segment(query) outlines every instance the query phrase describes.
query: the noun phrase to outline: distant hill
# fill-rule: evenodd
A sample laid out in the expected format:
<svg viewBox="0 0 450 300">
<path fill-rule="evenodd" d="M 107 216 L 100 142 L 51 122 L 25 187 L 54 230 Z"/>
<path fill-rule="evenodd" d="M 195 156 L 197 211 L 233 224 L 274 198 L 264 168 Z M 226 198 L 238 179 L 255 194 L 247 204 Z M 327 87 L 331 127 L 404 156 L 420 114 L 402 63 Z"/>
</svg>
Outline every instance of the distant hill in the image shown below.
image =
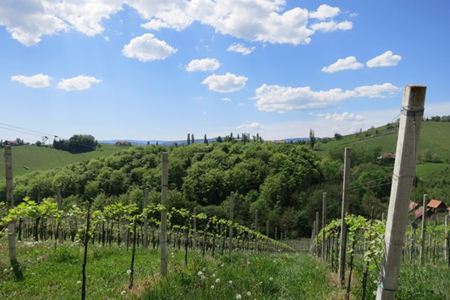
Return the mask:
<svg viewBox="0 0 450 300">
<path fill-rule="evenodd" d="M 58 150 L 48 147 L 40 147 L 33 145 L 16 146 L 12 147 L 13 155 L 13 170 L 14 176 L 19 175 L 38 170 L 45 170 L 59 167 L 93 158 L 107 156 L 123 150 L 127 148 L 126 146 L 119 146 L 102 144 L 98 150 L 86 153 L 74 154 L 64 151 Z M 4 182 L 4 174 L 5 170 L 3 157 L 4 149 L 0 149 L 0 153 L 1 157 L 0 162 L 0 180 Z"/>
<path fill-rule="evenodd" d="M 427 121 L 422 123 L 421 131 L 418 149 L 419 163 L 417 166 L 417 176 L 429 176 L 436 171 L 444 168 L 450 166 L 450 122 L 439 122 Z M 318 141 L 316 147 L 318 153 L 324 155 L 331 152 L 339 152 L 343 153 L 344 147 L 351 147 L 355 149 L 364 149 L 380 146 L 383 152 L 395 152 L 397 137 L 397 128 L 395 123 L 390 126 L 386 125 L 378 128 L 374 128 L 355 134 L 345 136 L 337 140 L 334 138 L 328 141 L 323 139 Z"/>
</svg>

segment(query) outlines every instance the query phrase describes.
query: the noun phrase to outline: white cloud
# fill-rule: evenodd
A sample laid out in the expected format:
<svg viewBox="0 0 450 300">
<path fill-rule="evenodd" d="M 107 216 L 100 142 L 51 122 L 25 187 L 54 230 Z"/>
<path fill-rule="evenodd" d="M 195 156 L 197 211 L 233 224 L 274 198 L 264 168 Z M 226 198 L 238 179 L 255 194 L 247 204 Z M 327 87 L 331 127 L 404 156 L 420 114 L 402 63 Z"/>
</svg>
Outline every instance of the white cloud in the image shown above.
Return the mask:
<svg viewBox="0 0 450 300">
<path fill-rule="evenodd" d="M 41 41 L 42 36 L 49 35 L 53 35 L 73 28 L 78 31 L 89 36 L 95 35 L 104 31 L 101 21 L 108 18 L 121 9 L 122 1 L 116 0 L 68 0 L 64 1 L 48 0 L 3 0 L 0 6 L 0 25 L 4 26 L 14 39 L 27 46 L 35 45 Z"/>
<path fill-rule="evenodd" d="M 51 77 L 47 75 L 41 73 L 31 76 L 17 75 L 11 76 L 11 80 L 14 81 L 21 83 L 28 87 L 35 88 L 45 88 L 50 86 Z"/>
<path fill-rule="evenodd" d="M 186 71 L 190 72 L 203 71 L 212 71 L 218 69 L 221 65 L 219 61 L 217 59 L 213 58 L 206 58 L 202 59 L 197 59 L 191 60 L 187 66 L 186 67 Z"/>
<path fill-rule="evenodd" d="M 371 59 L 366 63 L 367 67 L 371 68 L 380 67 L 396 66 L 398 63 L 402 58 L 400 55 L 393 54 L 393 52 L 389 50 L 382 54 Z"/>
<path fill-rule="evenodd" d="M 207 77 L 201 83 L 208 86 L 209 90 L 222 93 L 228 93 L 238 91 L 244 87 L 248 78 L 244 76 L 239 76 L 229 73 L 222 75 L 218 75 L 214 74 Z"/>
<path fill-rule="evenodd" d="M 327 22 L 323 22 L 312 24 L 311 29 L 315 31 L 327 32 L 331 32 L 339 30 L 345 31 L 347 30 L 351 30 L 353 27 L 353 23 L 350 21 L 343 21 L 338 23 L 334 21 L 325 21 Z"/>
<path fill-rule="evenodd" d="M 340 9 L 337 7 L 333 7 L 325 4 L 321 4 L 316 11 L 310 12 L 309 16 L 312 18 L 318 19 L 321 20 L 338 16 L 340 12 Z"/>
<path fill-rule="evenodd" d="M 58 83 L 57 88 L 60 89 L 67 91 L 81 91 L 89 89 L 94 84 L 102 83 L 101 82 L 101 80 L 91 76 L 80 75 L 78 76 L 66 79 L 63 79 Z"/>
<path fill-rule="evenodd" d="M 347 112 L 342 112 L 344 113 L 332 113 L 334 114 L 328 113 L 320 113 L 316 115 L 320 117 L 321 118 L 327 120 L 331 120 L 340 122 L 349 121 L 356 123 L 360 123 L 366 119 L 361 115 Z"/>
<path fill-rule="evenodd" d="M 252 47 L 250 48 L 238 43 L 233 43 L 227 48 L 227 52 L 228 51 L 239 53 L 243 55 L 247 55 L 253 52 L 255 48 L 256 47 Z"/>
<path fill-rule="evenodd" d="M 327 107 L 335 104 L 345 99 L 362 97 L 375 98 L 382 98 L 399 92 L 399 88 L 390 83 L 385 83 L 366 86 L 361 86 L 351 90 L 344 90 L 337 88 L 328 90 L 314 91 L 308 86 L 302 87 L 294 87 L 264 84 L 255 90 L 256 107 L 261 111 L 274 112 L 283 112 L 297 110 L 315 109 Z"/>
<path fill-rule="evenodd" d="M 123 55 L 129 58 L 134 58 L 140 61 L 145 62 L 157 60 L 164 60 L 169 56 L 177 52 L 177 50 L 162 40 L 156 39 L 152 33 L 148 33 L 132 39 L 129 43 L 123 47 L 122 51 Z"/>
<path fill-rule="evenodd" d="M 222 99 L 221 97 L 221 101 L 227 102 L 231 102 L 231 99 L 227 97 L 223 97 Z"/>
<path fill-rule="evenodd" d="M 299 45 L 309 43 L 316 29 L 311 29 L 308 23 L 310 18 L 321 20 L 328 20 L 331 24 L 314 25 L 320 30 L 327 31 L 351 29 L 351 22 L 345 22 L 335 23 L 332 19 L 340 13 L 340 8 L 322 5 L 315 11 L 310 12 L 306 9 L 299 7 L 286 8 L 286 0 L 193 0 L 189 1 L 181 0 L 155 0 L 149 1 L 139 0 L 3 0 L 0 9 L 0 26 L 5 26 L 12 37 L 25 45 L 33 45 L 39 43 L 42 37 L 73 29 L 89 36 L 93 36 L 104 31 L 102 22 L 118 12 L 126 5 L 136 10 L 145 23 L 141 26 L 150 30 L 159 30 L 165 28 L 173 29 L 179 31 L 184 30 L 194 22 L 210 26 L 218 33 L 231 36 L 249 41 L 256 41 L 266 43 Z"/>
<path fill-rule="evenodd" d="M 353 56 L 348 56 L 348 57 L 341 59 L 339 59 L 334 63 L 328 66 L 322 68 L 322 71 L 326 73 L 332 73 L 344 70 L 356 70 L 362 68 L 363 68 L 364 65 L 356 61 L 358 60 Z"/>
<path fill-rule="evenodd" d="M 237 129 L 240 130 L 249 130 L 253 131 L 263 129 L 264 127 L 263 125 L 257 122 L 248 122 L 238 126 Z"/>
</svg>

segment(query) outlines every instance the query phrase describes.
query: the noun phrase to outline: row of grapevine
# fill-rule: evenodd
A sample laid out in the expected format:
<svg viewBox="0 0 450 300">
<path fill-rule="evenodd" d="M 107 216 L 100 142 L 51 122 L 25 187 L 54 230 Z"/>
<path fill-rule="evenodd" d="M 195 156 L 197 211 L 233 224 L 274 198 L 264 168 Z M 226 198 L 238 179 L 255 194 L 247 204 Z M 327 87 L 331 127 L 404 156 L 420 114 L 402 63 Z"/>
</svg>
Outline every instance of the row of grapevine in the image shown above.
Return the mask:
<svg viewBox="0 0 450 300">
<path fill-rule="evenodd" d="M 385 224 L 383 220 L 368 219 L 364 217 L 350 214 L 345 217 L 345 221 L 347 226 L 347 237 L 348 241 L 345 251 L 348 258 L 346 261 L 348 271 L 347 276 L 343 285 L 346 289 L 347 296 L 349 296 L 351 287 L 356 287 L 362 299 L 366 299 L 367 295 L 367 290 L 375 290 L 374 282 L 377 282 L 379 274 L 380 274 L 384 256 L 384 244 Z M 439 222 L 437 215 L 433 222 L 426 227 L 424 234 L 423 248 L 421 248 L 422 242 L 422 238 L 417 238 L 416 227 L 410 226 L 406 234 L 402 257 L 403 263 L 418 264 L 422 263 L 419 257 L 423 257 L 423 262 L 434 265 L 444 264 L 450 267 L 450 252 L 449 241 L 448 222 Z M 333 271 L 338 272 L 341 219 L 334 219 L 318 232 L 313 234 L 310 252 L 328 263 Z M 351 283 L 355 269 L 361 275 L 359 284 Z M 448 214 L 443 219 L 448 219 Z"/>
</svg>

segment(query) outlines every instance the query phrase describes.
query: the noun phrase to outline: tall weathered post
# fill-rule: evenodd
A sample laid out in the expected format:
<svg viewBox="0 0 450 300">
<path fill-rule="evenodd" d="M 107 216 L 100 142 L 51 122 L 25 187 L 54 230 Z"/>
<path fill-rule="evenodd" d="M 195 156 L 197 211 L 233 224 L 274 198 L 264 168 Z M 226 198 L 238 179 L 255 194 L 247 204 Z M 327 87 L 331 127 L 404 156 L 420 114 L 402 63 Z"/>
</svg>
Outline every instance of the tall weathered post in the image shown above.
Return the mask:
<svg viewBox="0 0 450 300">
<path fill-rule="evenodd" d="M 143 247 L 144 249 L 148 249 L 148 214 L 146 211 L 148 204 L 148 188 L 144 188 L 143 207 L 144 214 L 143 225 Z"/>
<path fill-rule="evenodd" d="M 381 271 L 381 279 L 378 286 L 376 300 L 382 300 L 395 299 L 395 293 L 397 289 L 397 284 L 406 227 L 408 219 L 408 210 L 415 172 L 417 146 L 420 134 L 420 130 L 423 114 L 426 90 L 426 86 L 407 86 L 404 90 L 397 143 L 394 169 L 393 173 L 390 198 L 385 233 L 385 253 L 384 262 Z"/>
<path fill-rule="evenodd" d="M 163 151 L 162 156 L 162 167 L 161 190 L 161 203 L 163 207 L 161 212 L 160 235 L 160 271 L 162 276 L 166 275 L 168 271 L 168 254 L 167 231 L 167 207 L 168 185 L 168 153 Z"/>
<path fill-rule="evenodd" d="M 266 220 L 266 236 L 269 237 L 269 222 L 270 221 Z"/>
<path fill-rule="evenodd" d="M 12 151 L 11 146 L 7 145 L 4 150 L 5 167 L 6 191 L 6 201 L 9 208 L 11 209 L 15 206 L 13 194 L 13 182 L 12 159 Z M 16 242 L 15 225 L 15 221 L 8 222 L 8 246 L 10 263 L 17 278 L 17 277 L 21 277 L 20 268 L 17 260 L 16 253 Z"/>
<path fill-rule="evenodd" d="M 327 193 L 325 192 L 323 192 L 322 203 L 322 231 L 323 229 L 322 236 L 321 258 L 325 259 L 326 250 L 325 237 L 325 231 L 323 230 L 327 224 L 326 223 L 326 197 Z"/>
<path fill-rule="evenodd" d="M 428 200 L 428 195 L 424 193 L 423 198 L 422 214 L 421 227 L 421 238 L 420 257 L 420 265 L 424 265 L 425 255 L 426 235 L 426 215 Z"/>
<path fill-rule="evenodd" d="M 338 270 L 339 278 L 341 285 L 344 286 L 345 284 L 345 263 L 346 259 L 347 237 L 347 226 L 345 220 L 346 215 L 348 210 L 348 205 L 347 194 L 349 186 L 350 175 L 351 159 L 351 155 L 352 153 L 351 148 L 345 148 L 344 155 L 344 163 L 343 186 L 342 193 L 341 216 L 341 231 L 340 236 L 339 259 L 339 266 Z"/>
</svg>

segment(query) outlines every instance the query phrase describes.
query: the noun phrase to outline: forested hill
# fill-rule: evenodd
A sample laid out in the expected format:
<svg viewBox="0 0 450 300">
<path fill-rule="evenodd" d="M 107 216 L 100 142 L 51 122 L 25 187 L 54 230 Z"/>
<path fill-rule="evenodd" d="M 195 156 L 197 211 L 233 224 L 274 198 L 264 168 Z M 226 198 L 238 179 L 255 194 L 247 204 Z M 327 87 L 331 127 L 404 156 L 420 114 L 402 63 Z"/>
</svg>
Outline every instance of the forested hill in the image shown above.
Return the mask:
<svg viewBox="0 0 450 300">
<path fill-rule="evenodd" d="M 395 141 L 396 127 L 392 125 L 355 135 L 317 142 L 312 151 L 310 144 L 280 144 L 269 142 L 252 142 L 232 141 L 174 147 L 151 146 L 135 147 L 107 156 L 100 157 L 45 171 L 36 171 L 15 177 L 15 198 L 17 203 L 27 196 L 37 201 L 56 195 L 56 187 L 60 186 L 65 206 L 93 199 L 94 206 L 98 207 L 111 202 L 136 202 L 142 206 L 143 189 L 148 187 L 151 201 L 155 203 L 160 201 L 160 173 L 161 153 L 168 150 L 170 164 L 169 173 L 170 189 L 169 202 L 171 206 L 191 209 L 195 206 L 209 214 L 227 217 L 231 201 L 235 203 L 235 217 L 238 222 L 253 227 L 254 213 L 258 210 L 258 228 L 265 233 L 265 225 L 268 220 L 272 237 L 276 226 L 278 231 L 291 236 L 302 236 L 309 235 L 316 210 L 321 210 L 322 193 L 327 191 L 329 218 L 337 217 L 340 210 L 343 146 L 353 147 L 350 199 L 350 212 L 369 216 L 372 206 L 378 216 L 387 209 L 393 163 L 381 161 L 377 158 L 386 151 L 393 151 L 390 140 Z M 445 149 L 435 145 L 449 143 L 449 139 L 443 138 L 447 133 L 441 128 L 450 126 L 450 123 L 424 122 L 422 139 L 431 143 L 429 148 L 421 146 L 420 163 L 416 169 L 424 176 L 419 176 L 413 197 L 419 201 L 424 191 L 434 198 L 439 198 L 445 201 L 450 198 L 450 192 L 442 187 L 450 185 L 450 170 L 446 152 L 433 149 Z M 4 183 L 0 188 L 0 199 L 4 199 Z M 431 135 L 441 132 L 441 138 Z M 430 149 L 431 155 L 425 150 Z"/>
</svg>

